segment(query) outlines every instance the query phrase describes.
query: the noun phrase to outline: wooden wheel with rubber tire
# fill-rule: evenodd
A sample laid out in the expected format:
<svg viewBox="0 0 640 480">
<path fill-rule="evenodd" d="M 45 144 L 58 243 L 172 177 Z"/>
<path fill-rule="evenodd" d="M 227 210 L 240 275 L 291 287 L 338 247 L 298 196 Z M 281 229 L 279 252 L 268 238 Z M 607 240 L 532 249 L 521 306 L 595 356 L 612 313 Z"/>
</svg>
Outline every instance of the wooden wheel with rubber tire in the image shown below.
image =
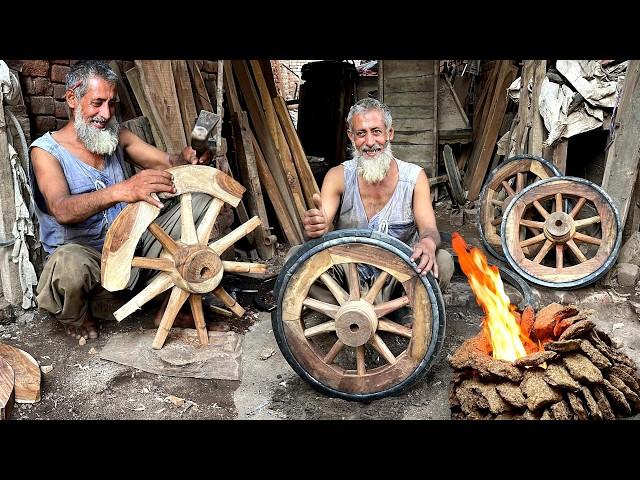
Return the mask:
<svg viewBox="0 0 640 480">
<path fill-rule="evenodd" d="M 202 294 L 213 292 L 238 318 L 244 314 L 244 310 L 220 285 L 224 272 L 264 273 L 266 265 L 244 262 L 222 261 L 219 256 L 229 247 L 252 231 L 261 223 L 258 217 L 254 217 L 218 240 L 208 243 L 216 219 L 225 202 L 237 207 L 245 188 L 229 176 L 214 168 L 208 166 L 186 165 L 167 169 L 172 175 L 177 192 L 174 196 L 180 196 L 180 213 L 181 235 L 179 240 L 172 238 L 154 221 L 161 211 L 158 207 L 142 201 L 127 205 L 119 214 L 107 232 L 101 259 L 101 284 L 108 291 L 124 290 L 129 280 L 132 266 L 159 271 L 156 277 L 142 290 L 127 303 L 113 313 L 119 322 L 141 307 L 151 299 L 171 288 L 171 293 L 152 346 L 156 349 L 161 348 L 182 305 L 189 300 L 201 344 L 208 344 L 208 335 L 202 307 Z M 136 246 L 146 229 L 164 246 L 159 258 L 134 257 Z M 213 197 L 196 229 L 193 216 L 191 193 L 203 193 Z"/>
<path fill-rule="evenodd" d="M 619 252 L 622 235 L 619 212 L 606 192 L 596 185 L 582 178 L 562 176 L 542 180 L 524 189 L 516 195 L 506 210 L 501 225 L 502 246 L 508 262 L 515 271 L 529 281 L 543 286 L 559 288 L 575 288 L 590 284 L 601 278 L 613 264 Z M 590 234 L 583 233 L 588 229 Z"/>
<path fill-rule="evenodd" d="M 395 238 L 365 229 L 349 229 L 331 232 L 318 239 L 305 243 L 284 265 L 274 287 L 277 308 L 272 313 L 272 326 L 279 347 L 287 361 L 302 378 L 324 394 L 349 400 L 368 401 L 401 393 L 424 375 L 433 364 L 442 346 L 445 328 L 445 310 L 437 282 L 430 273 L 424 277 L 416 273 L 414 264 L 409 260 L 413 250 Z M 317 281 L 323 283 L 331 299 L 324 301 L 309 296 L 310 287 Z M 394 278 L 398 287 L 385 301 L 380 301 L 379 293 Z M 341 266 L 345 279 L 344 287 L 330 273 L 333 266 Z M 379 274 L 365 281 L 359 271 L 375 271 Z M 405 308 L 403 318 L 397 314 Z"/>
<path fill-rule="evenodd" d="M 500 229 L 503 214 L 515 195 L 527 186 L 542 179 L 561 175 L 560 171 L 551 163 L 538 156 L 526 154 L 512 156 L 493 170 L 490 174 L 482 188 L 478 201 L 479 209 L 478 225 L 480 237 L 486 249 L 496 258 L 506 261 L 502 248 Z"/>
</svg>

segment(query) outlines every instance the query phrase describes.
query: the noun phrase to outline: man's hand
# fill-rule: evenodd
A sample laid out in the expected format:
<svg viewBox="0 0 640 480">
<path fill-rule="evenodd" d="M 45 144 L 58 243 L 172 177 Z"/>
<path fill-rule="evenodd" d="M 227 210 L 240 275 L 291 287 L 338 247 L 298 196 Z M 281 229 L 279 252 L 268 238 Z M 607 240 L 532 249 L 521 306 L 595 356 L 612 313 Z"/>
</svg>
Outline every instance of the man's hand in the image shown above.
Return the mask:
<svg viewBox="0 0 640 480">
<path fill-rule="evenodd" d="M 120 183 L 122 193 L 121 197 L 124 202 L 131 203 L 141 201 L 145 201 L 162 209 L 163 204 L 151 196 L 152 193 L 166 192 L 169 193 L 176 193 L 176 189 L 174 184 L 172 175 L 168 171 L 150 169 L 146 169 L 138 173 L 127 180 Z"/>
<path fill-rule="evenodd" d="M 416 271 L 424 277 L 431 269 L 435 278 L 438 278 L 438 268 L 436 260 L 436 242 L 430 237 L 425 237 L 418 241 L 413 247 L 413 252 L 411 259 L 416 265 Z"/>
<path fill-rule="evenodd" d="M 313 202 L 316 208 L 314 209 L 307 210 L 304 215 L 303 222 L 305 234 L 308 239 L 320 237 L 328 231 L 329 227 L 327 223 L 325 212 L 322 206 L 322 201 L 319 194 L 315 193 L 313 196 Z"/>
<path fill-rule="evenodd" d="M 198 157 L 196 152 L 191 146 L 186 146 L 182 151 L 177 157 L 177 159 L 171 158 L 172 162 L 172 166 L 176 166 L 188 164 L 197 165 L 209 165 L 213 157 L 211 150 L 207 148 L 201 157 Z"/>
</svg>

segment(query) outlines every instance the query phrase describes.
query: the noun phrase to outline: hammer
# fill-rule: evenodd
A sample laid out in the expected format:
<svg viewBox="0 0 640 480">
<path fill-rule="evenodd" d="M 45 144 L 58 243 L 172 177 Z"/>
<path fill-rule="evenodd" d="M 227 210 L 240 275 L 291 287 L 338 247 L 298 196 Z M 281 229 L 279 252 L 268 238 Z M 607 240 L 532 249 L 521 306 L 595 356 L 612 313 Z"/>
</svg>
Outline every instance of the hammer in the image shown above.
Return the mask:
<svg viewBox="0 0 640 480">
<path fill-rule="evenodd" d="M 220 115 L 205 110 L 201 110 L 191 133 L 191 147 L 195 150 L 198 157 L 201 157 L 205 152 L 207 148 L 215 148 L 216 144 L 216 140 L 210 138 L 213 130 L 220 120 Z"/>
</svg>

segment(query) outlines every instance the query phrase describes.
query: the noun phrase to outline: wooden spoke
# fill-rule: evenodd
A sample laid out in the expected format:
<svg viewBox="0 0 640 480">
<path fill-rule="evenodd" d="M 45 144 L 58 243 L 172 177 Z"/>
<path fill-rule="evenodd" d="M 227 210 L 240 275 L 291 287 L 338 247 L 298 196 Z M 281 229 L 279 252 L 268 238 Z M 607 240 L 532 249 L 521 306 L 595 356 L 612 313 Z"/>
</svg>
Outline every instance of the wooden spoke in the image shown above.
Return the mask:
<svg viewBox="0 0 640 480">
<path fill-rule="evenodd" d="M 574 240 L 595 245 L 601 245 L 602 243 L 602 239 L 597 238 L 587 235 L 583 234 L 579 232 L 575 232 L 573 239 Z"/>
<path fill-rule="evenodd" d="M 247 262 L 222 261 L 223 268 L 225 272 L 238 273 L 255 273 L 259 274 L 266 273 L 267 268 L 266 264 L 253 263 Z"/>
<path fill-rule="evenodd" d="M 409 328 L 392 321 L 383 318 L 378 319 L 378 331 L 382 331 L 391 333 L 402 336 L 408 338 L 412 338 L 412 330 Z"/>
<path fill-rule="evenodd" d="M 209 205 L 198 226 L 197 231 L 197 235 L 198 243 L 207 244 L 216 220 L 225 202 L 220 199 L 214 197 Z"/>
<path fill-rule="evenodd" d="M 336 331 L 335 321 L 331 320 L 333 321 L 328 321 L 313 327 L 308 328 L 304 330 L 304 334 L 306 338 L 309 338 L 320 334 L 334 332 Z"/>
<path fill-rule="evenodd" d="M 205 319 L 202 304 L 202 296 L 198 294 L 192 294 L 189 298 L 190 305 L 199 339 L 202 345 L 209 345 L 209 340 L 208 333 Z"/>
<path fill-rule="evenodd" d="M 522 247 L 526 247 L 528 246 L 537 244 L 545 240 L 545 238 L 546 238 L 544 234 L 540 234 L 536 236 L 522 241 L 520 243 L 521 248 Z"/>
<path fill-rule="evenodd" d="M 192 202 L 191 193 L 185 193 L 180 196 L 180 211 L 181 233 L 181 241 L 187 245 L 196 244 L 197 240 L 196 230 L 193 217 Z"/>
<path fill-rule="evenodd" d="M 556 268 L 558 269 L 562 269 L 563 267 L 563 258 L 564 244 L 560 243 L 559 243 L 555 245 L 556 257 Z"/>
<path fill-rule="evenodd" d="M 335 358 L 342 349 L 344 347 L 344 343 L 340 340 L 338 339 L 323 359 L 324 362 L 328 364 L 332 363 Z"/>
<path fill-rule="evenodd" d="M 143 289 L 124 305 L 114 312 L 113 314 L 117 321 L 120 321 L 128 316 L 135 311 L 138 310 L 149 301 L 174 285 L 172 278 L 168 275 L 164 273 L 160 273 L 152 281 L 152 282 Z"/>
<path fill-rule="evenodd" d="M 190 293 L 174 285 L 170 297 L 151 347 L 155 349 L 160 349 L 163 345 L 176 317 L 180 309 L 186 300 Z"/>
<path fill-rule="evenodd" d="M 134 257 L 132 261 L 132 267 L 136 267 L 149 269 L 162 271 L 167 272 L 171 272 L 176 269 L 173 261 L 167 258 L 156 258 L 138 257 Z"/>
<path fill-rule="evenodd" d="M 258 216 L 255 216 L 241 225 L 225 236 L 208 245 L 216 254 L 220 255 L 237 241 L 244 237 L 258 226 L 262 223 L 261 222 Z"/>
<path fill-rule="evenodd" d="M 560 193 L 556 193 L 555 198 L 555 212 L 563 212 L 563 201 L 562 194 Z"/>
<path fill-rule="evenodd" d="M 492 205 L 500 207 L 504 207 L 504 201 L 497 200 L 493 199 L 491 199 L 490 202 Z"/>
<path fill-rule="evenodd" d="M 349 288 L 349 300 L 360 300 L 360 286 L 359 275 L 356 263 L 349 263 L 346 268 L 347 272 L 347 281 Z"/>
<path fill-rule="evenodd" d="M 536 256 L 532 261 L 538 265 L 550 250 L 554 244 L 551 240 L 546 240 L 546 242 L 545 243 Z"/>
<path fill-rule="evenodd" d="M 521 172 L 518 172 L 516 178 L 516 193 L 518 193 L 524 188 L 525 184 L 525 174 Z"/>
<path fill-rule="evenodd" d="M 539 202 L 540 201 L 535 200 L 534 202 L 533 200 L 533 204 L 536 209 L 542 215 L 544 219 L 547 219 L 548 218 L 550 214 L 546 210 Z"/>
<path fill-rule="evenodd" d="M 376 297 L 386 283 L 390 275 L 387 271 L 382 271 L 378 276 L 370 289 L 367 293 L 364 300 L 372 304 L 374 303 Z"/>
<path fill-rule="evenodd" d="M 599 215 L 595 216 L 593 216 L 588 218 L 577 220 L 574 223 L 576 229 L 587 226 L 597 223 L 601 223 L 601 219 Z"/>
<path fill-rule="evenodd" d="M 365 357 L 365 345 L 361 345 L 356 348 L 356 353 L 357 373 L 362 376 L 366 374 Z"/>
<path fill-rule="evenodd" d="M 520 219 L 520 221 L 519 222 L 521 226 L 534 228 L 537 229 L 543 229 L 544 225 L 544 222 L 535 221 L 524 219 Z"/>
<path fill-rule="evenodd" d="M 335 316 L 339 308 L 339 306 L 321 301 L 308 297 L 303 301 L 303 305 L 313 310 L 335 319 Z"/>
<path fill-rule="evenodd" d="M 325 272 L 320 276 L 321 280 L 336 299 L 338 301 L 339 305 L 343 305 L 349 299 L 349 295 L 344 290 L 329 273 Z"/>
<path fill-rule="evenodd" d="M 379 318 L 399 309 L 400 308 L 409 304 L 409 299 L 407 295 L 402 296 L 402 297 L 389 301 L 376 305 L 374 305 L 374 311 Z"/>
<path fill-rule="evenodd" d="M 370 340 L 370 343 L 377 352 L 390 364 L 395 364 L 397 360 L 396 358 L 385 343 L 378 334 L 375 334 L 372 340 Z"/>
<path fill-rule="evenodd" d="M 508 182 L 507 182 L 503 180 L 501 183 L 507 193 L 512 196 L 515 195 L 516 192 L 512 189 Z"/>
<path fill-rule="evenodd" d="M 226 291 L 223 287 L 219 286 L 213 290 L 214 295 L 226 305 L 236 316 L 241 317 L 245 314 L 245 309 L 237 303 L 237 301 L 230 295 Z"/>
<path fill-rule="evenodd" d="M 498 216 L 500 217 L 495 218 L 492 220 L 491 221 L 491 225 L 494 226 L 500 225 L 502 221 L 502 216 Z"/>
<path fill-rule="evenodd" d="M 174 240 L 154 221 L 149 224 L 148 229 L 153 236 L 160 242 L 167 252 L 174 256 L 177 251 L 179 247 Z"/>
<path fill-rule="evenodd" d="M 578 201 L 572 210 L 569 214 L 572 218 L 576 218 L 575 217 L 579 212 L 586 202 L 586 198 L 582 197 L 578 199 Z"/>
<path fill-rule="evenodd" d="M 566 244 L 571 250 L 581 263 L 585 262 L 588 260 L 587 259 L 572 239 L 568 241 L 567 240 Z"/>
</svg>

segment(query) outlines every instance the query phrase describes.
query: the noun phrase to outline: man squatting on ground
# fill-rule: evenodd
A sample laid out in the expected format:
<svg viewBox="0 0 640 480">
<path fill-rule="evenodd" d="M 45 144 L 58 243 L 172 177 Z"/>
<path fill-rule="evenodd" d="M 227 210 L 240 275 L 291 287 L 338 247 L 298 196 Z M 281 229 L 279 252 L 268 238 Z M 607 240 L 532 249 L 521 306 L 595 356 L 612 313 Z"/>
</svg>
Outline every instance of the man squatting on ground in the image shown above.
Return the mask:
<svg viewBox="0 0 640 480">
<path fill-rule="evenodd" d="M 29 175 L 35 201 L 41 242 L 46 253 L 45 265 L 37 287 L 37 301 L 40 307 L 48 311 L 66 327 L 67 333 L 77 338 L 97 338 L 98 332 L 94 303 L 113 296 L 99 285 L 101 252 L 108 228 L 127 203 L 146 201 L 163 209 L 156 221 L 174 240 L 180 237 L 179 202 L 170 199 L 164 207 L 154 194 L 176 192 L 172 177 L 165 169 L 184 164 L 208 164 L 212 157 L 208 151 L 198 159 L 194 150 L 187 146 L 178 154 L 170 154 L 146 143 L 126 128 L 121 128 L 115 116 L 118 77 L 106 63 L 101 61 L 84 61 L 73 65 L 67 75 L 65 99 L 70 110 L 70 121 L 60 130 L 47 133 L 33 142 L 30 147 L 31 161 Z M 162 246 L 147 230 L 141 238 L 136 255 L 158 257 Z M 194 194 L 192 200 L 194 219 L 198 223 L 212 198 L 204 194 Z M 156 273 L 133 268 L 128 288 L 148 284 Z M 125 153 L 132 162 L 144 169 L 126 179 L 123 160 Z"/>
<path fill-rule="evenodd" d="M 390 143 L 393 139 L 392 116 L 389 108 L 378 100 L 367 98 L 359 101 L 351 108 L 347 118 L 348 136 L 352 143 L 354 151 L 353 158 L 329 170 L 324 179 L 320 195 L 315 194 L 313 198 L 316 208 L 306 211 L 303 221 L 306 239 L 317 238 L 331 230 L 335 222 L 335 229 L 366 228 L 387 233 L 414 248 L 410 259 L 415 262 L 417 272 L 425 276 L 430 270 L 438 280 L 441 290 L 446 290 L 454 271 L 454 263 L 450 253 L 439 248 L 440 238 L 430 198 L 430 191 L 428 179 L 423 168 L 398 159 L 393 156 Z M 365 291 L 372 285 L 377 272 L 360 264 L 359 271 Z M 334 303 L 330 294 L 325 290 L 315 285 L 310 288 L 310 295 L 318 299 Z M 393 278 L 379 295 L 378 301 L 387 301 L 399 286 Z M 344 282 L 344 272 L 341 268 L 333 267 L 332 275 Z"/>
</svg>

